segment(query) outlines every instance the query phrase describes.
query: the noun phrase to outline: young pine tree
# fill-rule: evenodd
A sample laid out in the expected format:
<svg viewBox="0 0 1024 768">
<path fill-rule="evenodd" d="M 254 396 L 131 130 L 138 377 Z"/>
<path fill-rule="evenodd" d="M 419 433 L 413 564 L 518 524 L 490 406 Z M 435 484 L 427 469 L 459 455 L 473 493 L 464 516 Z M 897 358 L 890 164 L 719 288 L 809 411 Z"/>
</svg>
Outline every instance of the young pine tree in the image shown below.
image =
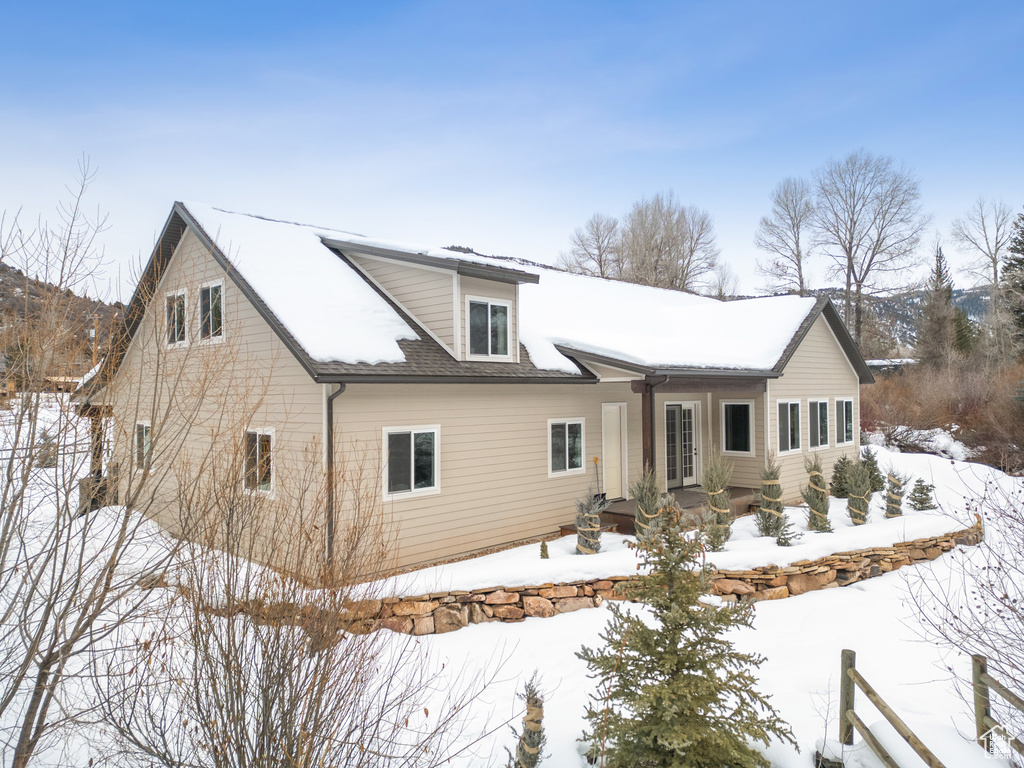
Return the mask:
<svg viewBox="0 0 1024 768">
<path fill-rule="evenodd" d="M 512 727 L 513 734 L 517 737 L 517 748 L 514 754 L 507 750 L 509 759 L 506 768 L 536 768 L 542 757 L 542 752 L 546 739 L 543 728 L 543 709 L 544 699 L 537 680 L 537 672 L 524 684 L 524 693 L 518 696 L 524 702 L 526 709 L 523 719 L 523 729 L 520 734 Z"/>
<path fill-rule="evenodd" d="M 540 559 L 549 559 L 549 553 L 547 543 L 544 539 L 540 543 Z"/>
<path fill-rule="evenodd" d="M 584 497 L 576 500 L 576 515 L 577 541 L 576 550 L 578 554 L 596 554 L 600 549 L 601 527 L 600 514 L 608 508 L 609 502 L 593 493 L 593 489 L 588 489 Z"/>
<path fill-rule="evenodd" d="M 908 499 L 911 506 L 915 511 L 924 511 L 936 509 L 936 505 L 933 498 L 932 493 L 935 487 L 919 478 L 915 483 Z"/>
<path fill-rule="evenodd" d="M 648 539 L 656 527 L 661 511 L 668 501 L 667 497 L 661 493 L 654 470 L 647 469 L 630 487 L 630 493 L 636 501 L 635 524 L 637 539 Z"/>
<path fill-rule="evenodd" d="M 808 506 L 808 529 L 818 532 L 832 532 L 832 527 L 828 516 L 829 510 L 829 491 L 822 470 L 820 458 L 817 454 L 812 454 L 810 458 L 805 459 L 805 468 L 808 473 L 808 485 L 802 491 L 803 497 Z"/>
<path fill-rule="evenodd" d="M 835 462 L 833 468 L 831 481 L 829 485 L 832 497 L 837 498 L 848 498 L 847 475 L 850 468 L 853 464 L 852 460 L 843 453 Z"/>
<path fill-rule="evenodd" d="M 864 448 L 862 455 L 862 462 L 868 470 L 870 489 L 872 493 L 882 491 L 885 487 L 885 478 L 882 473 L 879 466 L 876 453 L 872 448 Z"/>
<path fill-rule="evenodd" d="M 795 535 L 782 503 L 782 491 L 780 479 L 781 471 L 774 453 L 772 451 L 760 473 L 761 485 L 758 511 L 754 517 L 759 535 L 775 538 L 779 546 L 792 546 Z"/>
<path fill-rule="evenodd" d="M 754 670 L 764 661 L 763 657 L 738 652 L 726 636 L 732 627 L 751 625 L 752 613 L 748 605 L 715 607 L 701 602 L 707 591 L 709 570 L 698 562 L 703 545 L 700 536 L 685 536 L 678 509 L 668 512 L 652 539 L 635 545 L 649 573 L 628 584 L 626 597 L 648 605 L 650 617 L 617 603 L 609 603 L 611 618 L 601 637 L 605 647 L 594 649 L 583 647 L 576 655 L 588 664 L 590 676 L 598 681 L 598 689 L 586 708 L 588 726 L 583 738 L 590 743 L 591 755 L 610 768 L 641 766 L 685 766 L 689 768 L 755 767 L 767 768 L 769 761 L 748 743 L 754 741 L 767 745 L 772 736 L 795 744 L 791 731 L 771 705 L 769 697 L 757 691 Z"/>
<path fill-rule="evenodd" d="M 732 517 L 728 486 L 732 477 L 733 465 L 725 460 L 721 453 L 713 450 L 703 470 L 702 483 L 706 498 L 706 506 L 709 512 L 702 521 L 702 528 L 708 539 L 708 544 L 712 551 L 718 551 L 730 537 Z"/>
<path fill-rule="evenodd" d="M 909 477 L 900 474 L 894 469 L 890 467 L 887 477 L 886 486 L 886 518 L 890 518 L 902 516 L 902 503 Z"/>
<path fill-rule="evenodd" d="M 870 498 L 872 493 L 870 469 L 864 461 L 859 461 L 851 464 L 846 477 L 848 495 L 847 500 L 847 508 L 851 521 L 856 525 L 866 524 Z"/>
</svg>

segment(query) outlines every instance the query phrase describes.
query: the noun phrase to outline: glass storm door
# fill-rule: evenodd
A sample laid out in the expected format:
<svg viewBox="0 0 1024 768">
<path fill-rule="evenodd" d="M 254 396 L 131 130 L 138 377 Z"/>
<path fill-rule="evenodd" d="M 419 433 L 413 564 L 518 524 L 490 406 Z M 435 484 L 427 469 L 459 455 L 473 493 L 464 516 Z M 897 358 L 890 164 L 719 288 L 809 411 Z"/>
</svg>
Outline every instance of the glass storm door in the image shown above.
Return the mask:
<svg viewBox="0 0 1024 768">
<path fill-rule="evenodd" d="M 696 484 L 697 469 L 696 464 L 697 453 L 696 434 L 696 408 L 692 405 L 669 405 L 666 409 L 666 423 L 665 438 L 666 472 L 667 488 L 672 488 Z"/>
</svg>

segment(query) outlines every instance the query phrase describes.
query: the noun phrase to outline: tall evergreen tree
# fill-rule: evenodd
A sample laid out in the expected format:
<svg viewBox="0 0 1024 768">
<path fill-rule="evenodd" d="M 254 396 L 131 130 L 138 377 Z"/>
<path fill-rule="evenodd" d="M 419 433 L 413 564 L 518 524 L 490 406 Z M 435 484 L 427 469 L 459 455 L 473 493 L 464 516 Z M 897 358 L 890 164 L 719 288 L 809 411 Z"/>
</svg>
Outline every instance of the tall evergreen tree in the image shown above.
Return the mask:
<svg viewBox="0 0 1024 768">
<path fill-rule="evenodd" d="M 635 545 L 649 574 L 627 584 L 626 597 L 647 604 L 650 617 L 616 603 L 609 603 L 611 618 L 602 636 L 604 648 L 583 648 L 577 653 L 600 686 L 587 707 L 588 728 L 583 738 L 590 743 L 592 756 L 608 767 L 662 766 L 767 768 L 769 761 L 748 743 L 754 740 L 767 745 L 772 736 L 795 744 L 791 731 L 771 706 L 769 697 L 757 691 L 754 671 L 765 658 L 737 651 L 726 635 L 732 627 L 751 625 L 752 615 L 749 605 L 715 607 L 704 602 L 710 571 L 699 559 L 704 544 L 700 537 L 685 536 L 678 508 L 667 510 L 652 538 Z"/>
<path fill-rule="evenodd" d="M 952 284 L 947 264 L 940 245 L 936 242 L 934 258 L 934 264 L 922 305 L 921 319 L 918 328 L 916 350 L 918 360 L 925 365 L 936 367 L 947 362 L 955 344 L 955 309 L 952 303 Z"/>
<path fill-rule="evenodd" d="M 1011 316 L 1011 328 L 1017 345 L 1024 343 L 1024 213 L 1020 213 L 1014 220 L 1010 242 L 1007 249 L 1008 253 L 1003 263 L 1001 292 L 1003 301 Z"/>
</svg>

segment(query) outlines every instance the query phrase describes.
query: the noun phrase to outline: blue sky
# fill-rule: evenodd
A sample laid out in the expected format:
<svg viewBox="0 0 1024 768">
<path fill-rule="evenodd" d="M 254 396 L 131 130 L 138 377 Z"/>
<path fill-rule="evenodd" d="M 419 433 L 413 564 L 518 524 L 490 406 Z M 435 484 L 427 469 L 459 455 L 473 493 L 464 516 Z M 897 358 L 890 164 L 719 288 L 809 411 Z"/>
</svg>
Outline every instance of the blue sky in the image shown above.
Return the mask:
<svg viewBox="0 0 1024 768">
<path fill-rule="evenodd" d="M 921 178 L 922 202 L 941 232 L 980 195 L 1004 199 L 1019 211 L 1024 199 L 1024 4 L 872 2 L 819 3 L 392 2 L 386 3 L 5 3 L 0 65 L 0 210 L 22 209 L 26 218 L 50 214 L 83 153 L 99 172 L 89 199 L 110 214 L 104 238 L 113 289 L 123 292 L 132 264 L 148 254 L 174 199 L 197 200 L 236 210 L 341 227 L 373 236 L 553 261 L 574 228 L 596 211 L 619 216 L 638 198 L 666 190 L 713 213 L 722 253 L 751 292 L 755 289 L 753 234 L 774 185 L 787 175 L 807 175 L 826 160 L 862 148 L 903 162 Z"/>
</svg>

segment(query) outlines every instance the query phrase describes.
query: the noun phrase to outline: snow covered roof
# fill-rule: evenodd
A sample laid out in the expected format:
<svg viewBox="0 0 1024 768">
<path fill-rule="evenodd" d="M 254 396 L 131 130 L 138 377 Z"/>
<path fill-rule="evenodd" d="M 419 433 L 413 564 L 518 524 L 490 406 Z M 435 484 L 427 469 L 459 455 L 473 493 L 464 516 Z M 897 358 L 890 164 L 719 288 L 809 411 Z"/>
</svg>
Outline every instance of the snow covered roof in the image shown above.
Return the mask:
<svg viewBox="0 0 1024 768">
<path fill-rule="evenodd" d="M 194 230 L 316 380 L 342 380 L 353 376 L 506 380 L 594 379 L 594 375 L 576 362 L 596 361 L 622 365 L 643 375 L 656 373 L 777 376 L 813 320 L 823 312 L 865 381 L 872 380 L 829 300 L 788 296 L 724 302 L 681 292 L 577 275 L 523 260 L 430 248 L 370 238 L 336 228 L 307 225 L 230 212 L 200 203 L 176 203 L 143 279 L 158 280 L 186 227 Z M 364 252 L 518 284 L 520 337 L 525 352 L 517 364 L 456 360 L 388 296 L 373 286 L 342 256 Z M 131 337 L 144 309 L 146 290 L 139 290 L 126 313 L 126 334 Z"/>
</svg>

